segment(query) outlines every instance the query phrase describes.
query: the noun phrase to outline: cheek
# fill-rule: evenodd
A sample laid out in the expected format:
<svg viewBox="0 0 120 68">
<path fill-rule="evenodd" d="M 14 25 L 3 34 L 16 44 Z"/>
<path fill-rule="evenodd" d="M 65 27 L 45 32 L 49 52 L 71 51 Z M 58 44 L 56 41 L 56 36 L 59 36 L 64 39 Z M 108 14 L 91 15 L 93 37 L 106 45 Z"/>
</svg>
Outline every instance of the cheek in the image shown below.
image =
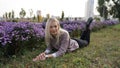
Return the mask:
<svg viewBox="0 0 120 68">
<path fill-rule="evenodd" d="M 56 30 L 58 31 L 59 30 L 59 26 Z"/>
<path fill-rule="evenodd" d="M 54 33 L 58 32 L 59 28 L 58 27 L 56 28 L 50 28 L 50 33 Z"/>
</svg>

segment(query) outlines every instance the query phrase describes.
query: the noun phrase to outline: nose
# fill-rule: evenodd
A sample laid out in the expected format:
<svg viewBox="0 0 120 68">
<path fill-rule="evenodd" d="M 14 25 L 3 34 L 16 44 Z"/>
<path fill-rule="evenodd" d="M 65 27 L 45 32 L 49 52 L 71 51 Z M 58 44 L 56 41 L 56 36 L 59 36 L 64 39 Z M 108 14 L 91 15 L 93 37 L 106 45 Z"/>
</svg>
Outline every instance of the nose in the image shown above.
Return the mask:
<svg viewBox="0 0 120 68">
<path fill-rule="evenodd" d="M 57 28 L 53 27 L 52 29 L 55 30 Z"/>
</svg>

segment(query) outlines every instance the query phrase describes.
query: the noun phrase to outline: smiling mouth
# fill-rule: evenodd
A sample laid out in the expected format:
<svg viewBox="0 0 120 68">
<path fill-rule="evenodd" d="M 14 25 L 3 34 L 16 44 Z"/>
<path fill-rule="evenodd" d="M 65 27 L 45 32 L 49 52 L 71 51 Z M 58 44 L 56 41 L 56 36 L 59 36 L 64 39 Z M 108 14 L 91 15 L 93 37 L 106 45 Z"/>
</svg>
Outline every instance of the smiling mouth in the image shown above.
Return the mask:
<svg viewBox="0 0 120 68">
<path fill-rule="evenodd" d="M 57 34 L 57 32 L 55 31 L 53 31 L 52 34 Z"/>
<path fill-rule="evenodd" d="M 54 34 L 56 34 L 56 32 L 51 32 Z"/>
</svg>

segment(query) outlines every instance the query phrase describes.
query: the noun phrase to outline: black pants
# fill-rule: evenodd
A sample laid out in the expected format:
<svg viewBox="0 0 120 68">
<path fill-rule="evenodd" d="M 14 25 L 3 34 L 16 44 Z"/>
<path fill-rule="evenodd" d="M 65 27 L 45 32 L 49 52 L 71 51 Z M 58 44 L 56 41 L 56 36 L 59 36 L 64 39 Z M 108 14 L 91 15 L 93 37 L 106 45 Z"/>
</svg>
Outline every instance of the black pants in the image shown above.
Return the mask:
<svg viewBox="0 0 120 68">
<path fill-rule="evenodd" d="M 74 38 L 75 41 L 76 39 L 77 43 L 78 41 L 79 47 L 83 47 L 87 46 L 90 42 L 90 29 L 87 29 L 81 33 L 81 37 L 79 38 Z"/>
</svg>

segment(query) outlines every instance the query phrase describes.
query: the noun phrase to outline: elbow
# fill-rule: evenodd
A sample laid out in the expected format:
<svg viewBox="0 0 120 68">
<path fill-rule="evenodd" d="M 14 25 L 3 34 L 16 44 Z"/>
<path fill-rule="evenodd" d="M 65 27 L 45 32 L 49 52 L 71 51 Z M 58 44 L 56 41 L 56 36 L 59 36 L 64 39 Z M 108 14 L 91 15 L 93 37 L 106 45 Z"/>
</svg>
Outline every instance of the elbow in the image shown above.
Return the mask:
<svg viewBox="0 0 120 68">
<path fill-rule="evenodd" d="M 62 50 L 64 51 L 60 51 L 56 52 L 56 57 L 63 56 L 66 52 L 66 50 Z"/>
</svg>

